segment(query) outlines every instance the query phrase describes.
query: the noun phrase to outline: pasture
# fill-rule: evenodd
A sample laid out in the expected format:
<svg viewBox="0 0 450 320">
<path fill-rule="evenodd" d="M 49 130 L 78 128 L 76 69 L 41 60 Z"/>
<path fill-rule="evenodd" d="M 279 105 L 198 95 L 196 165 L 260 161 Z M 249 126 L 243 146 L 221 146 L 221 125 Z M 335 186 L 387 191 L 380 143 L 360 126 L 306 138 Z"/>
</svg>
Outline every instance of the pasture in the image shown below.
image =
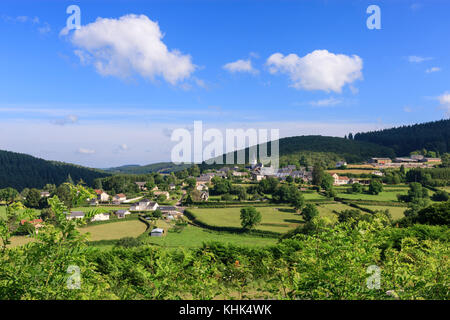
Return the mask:
<svg viewBox="0 0 450 320">
<path fill-rule="evenodd" d="M 404 217 L 404 212 L 407 208 L 407 207 L 387 206 L 364 205 L 362 205 L 360 206 L 374 211 L 379 210 L 384 210 L 388 209 L 394 221 L 402 218 Z"/>
<path fill-rule="evenodd" d="M 142 234 L 146 229 L 146 225 L 138 220 L 128 220 L 123 221 L 119 220 L 117 223 L 111 223 L 95 225 L 84 227 L 79 229 L 82 234 L 90 232 L 89 241 L 110 240 L 119 239 L 125 237 L 136 237 Z"/>
<path fill-rule="evenodd" d="M 260 212 L 262 217 L 261 222 L 255 229 L 280 233 L 284 233 L 298 226 L 302 221 L 301 216 L 295 213 L 291 207 L 281 206 L 277 207 L 257 207 L 256 209 Z M 240 215 L 240 211 L 242 207 L 229 208 L 200 208 L 190 209 L 191 212 L 201 221 L 209 225 L 227 227 L 234 227 L 241 228 Z"/>
<path fill-rule="evenodd" d="M 272 245 L 276 244 L 277 239 L 273 238 L 267 238 L 255 236 L 226 233 L 220 233 L 206 230 L 192 225 L 188 225 L 180 232 L 169 232 L 163 237 L 152 237 L 148 236 L 145 240 L 145 243 L 153 244 L 158 246 L 172 248 L 181 247 L 188 248 L 199 247 L 205 242 L 212 242 L 212 241 L 230 244 L 253 247 Z"/>
</svg>

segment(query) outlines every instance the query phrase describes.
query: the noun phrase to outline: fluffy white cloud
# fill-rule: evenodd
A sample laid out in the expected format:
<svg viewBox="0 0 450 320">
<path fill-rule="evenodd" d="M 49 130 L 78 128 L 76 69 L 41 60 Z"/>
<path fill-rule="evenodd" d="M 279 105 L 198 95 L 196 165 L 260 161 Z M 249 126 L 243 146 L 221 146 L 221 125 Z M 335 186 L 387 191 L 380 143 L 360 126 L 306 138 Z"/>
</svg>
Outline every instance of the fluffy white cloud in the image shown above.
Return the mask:
<svg viewBox="0 0 450 320">
<path fill-rule="evenodd" d="M 427 73 L 431 73 L 441 71 L 441 68 L 437 67 L 434 67 L 430 68 L 426 69 L 425 73 L 426 72 Z"/>
<path fill-rule="evenodd" d="M 409 56 L 408 59 L 409 62 L 414 63 L 420 63 L 424 61 L 430 60 L 433 58 L 429 57 L 413 56 Z"/>
<path fill-rule="evenodd" d="M 349 56 L 341 54 L 335 54 L 331 53 L 326 50 L 316 50 L 301 58 L 295 54 L 290 54 L 286 56 L 280 53 L 273 54 L 268 58 L 266 63 L 269 68 L 269 72 L 273 74 L 278 72 L 286 74 L 290 77 L 293 87 L 298 89 L 313 90 L 332 91 L 340 93 L 344 85 L 353 83 L 355 80 L 362 79 L 362 71 L 363 61 L 358 55 Z"/>
<path fill-rule="evenodd" d="M 241 72 L 253 73 L 257 73 L 257 69 L 256 71 L 252 66 L 251 61 L 250 59 L 246 60 L 238 60 L 234 62 L 228 63 L 223 66 L 223 68 L 232 73 Z"/>
<path fill-rule="evenodd" d="M 135 73 L 147 78 L 153 79 L 157 76 L 161 77 L 171 84 L 175 84 L 180 81 L 189 78 L 196 68 L 189 55 L 185 55 L 176 50 L 169 50 L 162 40 L 163 36 L 158 24 L 144 15 L 130 15 L 123 16 L 118 19 L 98 18 L 95 22 L 88 24 L 73 32 L 71 39 L 72 44 L 77 47 L 76 53 L 83 63 L 92 63 L 99 74 L 123 77 L 128 77 Z"/>
</svg>

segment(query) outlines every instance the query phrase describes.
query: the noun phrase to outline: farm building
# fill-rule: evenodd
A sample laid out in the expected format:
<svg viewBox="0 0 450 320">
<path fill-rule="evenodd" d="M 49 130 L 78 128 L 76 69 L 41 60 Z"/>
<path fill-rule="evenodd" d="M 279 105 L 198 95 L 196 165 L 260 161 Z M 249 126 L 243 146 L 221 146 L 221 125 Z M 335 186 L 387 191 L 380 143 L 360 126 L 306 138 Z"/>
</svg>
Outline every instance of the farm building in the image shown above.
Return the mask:
<svg viewBox="0 0 450 320">
<path fill-rule="evenodd" d="M 81 211 L 73 211 L 71 212 L 69 213 L 71 214 L 67 214 L 66 217 L 67 220 L 77 219 L 81 219 L 85 217 L 85 213 Z"/>
<path fill-rule="evenodd" d="M 151 236 L 154 237 L 162 237 L 164 233 L 164 230 L 160 228 L 156 228 L 151 231 Z"/>
<path fill-rule="evenodd" d="M 156 210 L 159 206 L 157 202 L 152 202 L 148 199 L 144 199 L 139 202 L 140 203 L 134 204 L 130 207 L 130 211 L 152 211 Z"/>
<path fill-rule="evenodd" d="M 127 214 L 128 215 L 131 214 L 130 211 L 126 210 L 118 210 L 114 213 L 118 216 L 116 217 L 120 219 L 123 218 L 125 218 Z"/>
<path fill-rule="evenodd" d="M 105 221 L 110 219 L 110 215 L 107 213 L 101 213 L 94 215 L 94 216 L 91 220 L 92 222 L 97 221 Z"/>
<path fill-rule="evenodd" d="M 369 163 L 378 164 L 385 164 L 392 163 L 392 160 L 389 158 L 371 158 L 369 161 Z"/>
</svg>

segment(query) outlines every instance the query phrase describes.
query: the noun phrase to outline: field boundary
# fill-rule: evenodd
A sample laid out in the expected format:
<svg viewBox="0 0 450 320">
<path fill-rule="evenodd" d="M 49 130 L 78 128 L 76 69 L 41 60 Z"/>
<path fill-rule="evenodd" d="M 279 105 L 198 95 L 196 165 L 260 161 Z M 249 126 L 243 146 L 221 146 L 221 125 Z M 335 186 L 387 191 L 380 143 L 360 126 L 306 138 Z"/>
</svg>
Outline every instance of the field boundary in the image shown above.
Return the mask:
<svg viewBox="0 0 450 320">
<path fill-rule="evenodd" d="M 222 227 L 218 226 L 210 225 L 198 219 L 196 215 L 188 209 L 184 210 L 184 214 L 190 221 L 192 225 L 209 230 L 219 232 L 223 232 L 237 234 L 245 234 L 263 237 L 278 238 L 283 234 L 275 232 L 262 230 L 245 230 L 241 228 L 235 227 Z"/>
</svg>

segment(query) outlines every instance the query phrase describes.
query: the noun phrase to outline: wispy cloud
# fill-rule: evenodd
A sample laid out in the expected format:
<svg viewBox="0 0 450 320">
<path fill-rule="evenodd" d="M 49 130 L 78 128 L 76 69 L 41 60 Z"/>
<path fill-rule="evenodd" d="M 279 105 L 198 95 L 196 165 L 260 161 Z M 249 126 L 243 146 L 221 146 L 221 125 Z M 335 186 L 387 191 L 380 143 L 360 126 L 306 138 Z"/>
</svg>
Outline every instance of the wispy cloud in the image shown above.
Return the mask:
<svg viewBox="0 0 450 320">
<path fill-rule="evenodd" d="M 440 103 L 442 109 L 444 109 L 446 116 L 450 116 L 450 92 L 446 92 L 441 95 L 437 97 L 437 98 Z"/>
<path fill-rule="evenodd" d="M 437 67 L 433 67 L 426 69 L 426 71 L 424 72 L 428 73 L 432 73 L 441 71 L 441 68 Z"/>
<path fill-rule="evenodd" d="M 66 117 L 54 120 L 51 122 L 54 124 L 63 126 L 64 125 L 70 124 L 74 124 L 78 122 L 78 116 L 74 115 L 68 115 Z"/>
<path fill-rule="evenodd" d="M 314 101 L 310 101 L 310 105 L 318 107 L 322 107 L 333 106 L 340 104 L 343 102 L 341 99 L 337 99 L 332 97 L 331 98 Z"/>
<path fill-rule="evenodd" d="M 95 152 L 95 150 L 86 148 L 79 148 L 77 151 L 77 153 L 82 154 L 94 154 Z"/>
<path fill-rule="evenodd" d="M 425 57 L 412 55 L 407 58 L 410 63 L 419 63 L 430 60 L 434 59 L 431 57 Z"/>
</svg>

